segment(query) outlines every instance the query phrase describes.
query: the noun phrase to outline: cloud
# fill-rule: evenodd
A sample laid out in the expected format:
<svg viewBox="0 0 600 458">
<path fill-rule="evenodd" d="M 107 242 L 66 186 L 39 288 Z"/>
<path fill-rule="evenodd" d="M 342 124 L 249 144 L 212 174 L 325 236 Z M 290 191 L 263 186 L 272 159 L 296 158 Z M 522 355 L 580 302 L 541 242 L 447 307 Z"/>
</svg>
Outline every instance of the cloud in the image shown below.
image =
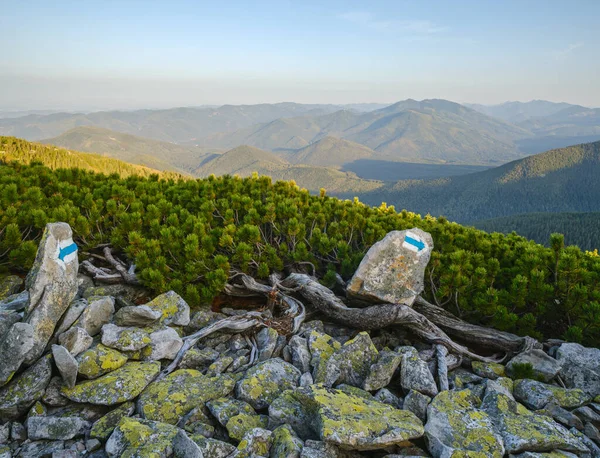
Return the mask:
<svg viewBox="0 0 600 458">
<path fill-rule="evenodd" d="M 424 36 L 436 34 L 445 31 L 447 28 L 438 25 L 428 20 L 386 20 L 378 18 L 370 12 L 360 11 L 351 11 L 339 15 L 340 19 L 365 27 L 381 31 L 392 31 L 400 33 L 409 34 L 415 36 Z"/>
<path fill-rule="evenodd" d="M 584 42 L 576 42 L 578 43 L 573 43 L 562 49 L 557 50 L 553 52 L 553 55 L 556 60 L 562 60 L 568 57 L 575 50 L 584 46 Z"/>
</svg>

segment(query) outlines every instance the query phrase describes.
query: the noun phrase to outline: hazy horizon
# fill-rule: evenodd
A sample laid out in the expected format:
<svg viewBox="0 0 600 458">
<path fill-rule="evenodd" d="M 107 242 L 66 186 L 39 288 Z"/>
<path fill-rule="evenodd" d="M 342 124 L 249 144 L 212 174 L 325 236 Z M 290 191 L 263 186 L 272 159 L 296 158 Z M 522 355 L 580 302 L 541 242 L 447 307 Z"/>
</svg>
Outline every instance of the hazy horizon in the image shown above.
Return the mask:
<svg viewBox="0 0 600 458">
<path fill-rule="evenodd" d="M 321 2 L 261 1 L 249 8 L 245 2 L 231 1 L 225 5 L 188 0 L 143 2 L 135 0 L 78 2 L 63 0 L 50 3 L 38 0 L 5 4 L 1 18 L 0 111 L 36 110 L 77 111 L 123 110 L 208 105 L 274 103 L 285 101 L 326 104 L 391 103 L 406 99 L 446 99 L 461 103 L 499 104 L 508 101 L 537 99 L 600 107 L 600 64 L 596 55 L 600 40 L 595 19 L 600 16 L 600 2 L 582 0 L 566 3 L 555 0 L 488 2 L 465 0 L 450 3 L 440 0 L 421 2 L 383 0 L 369 3 L 333 1 Z"/>
</svg>

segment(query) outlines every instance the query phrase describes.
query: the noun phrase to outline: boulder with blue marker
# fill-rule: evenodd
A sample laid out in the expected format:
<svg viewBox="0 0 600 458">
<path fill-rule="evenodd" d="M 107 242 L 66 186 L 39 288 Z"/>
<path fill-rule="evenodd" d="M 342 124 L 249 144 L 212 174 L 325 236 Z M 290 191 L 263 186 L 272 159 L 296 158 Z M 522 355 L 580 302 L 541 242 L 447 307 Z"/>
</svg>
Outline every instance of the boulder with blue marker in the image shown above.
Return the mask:
<svg viewBox="0 0 600 458">
<path fill-rule="evenodd" d="M 389 232 L 383 239 L 372 246 L 364 257 L 353 277 L 347 287 L 347 294 L 355 299 L 378 303 L 394 303 L 412 305 L 415 299 L 424 290 L 424 273 L 430 258 L 433 247 L 433 240 L 430 234 L 417 228 L 407 230 Z"/>
</svg>

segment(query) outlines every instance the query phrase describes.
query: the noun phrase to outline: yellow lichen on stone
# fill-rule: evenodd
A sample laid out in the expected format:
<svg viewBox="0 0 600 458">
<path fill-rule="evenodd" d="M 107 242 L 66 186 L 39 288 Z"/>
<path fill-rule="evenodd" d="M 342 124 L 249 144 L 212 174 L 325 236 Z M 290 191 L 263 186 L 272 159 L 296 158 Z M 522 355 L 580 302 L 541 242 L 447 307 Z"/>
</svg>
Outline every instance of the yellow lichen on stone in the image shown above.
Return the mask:
<svg viewBox="0 0 600 458">
<path fill-rule="evenodd" d="M 98 344 L 97 346 L 86 351 L 77 357 L 79 364 L 78 373 L 89 379 L 93 379 L 120 368 L 127 362 L 127 356 L 114 349 Z"/>
<path fill-rule="evenodd" d="M 172 443 L 179 430 L 174 426 L 162 423 L 124 417 L 119 423 L 114 432 L 118 435 L 119 441 L 124 449 L 120 457 L 123 458 L 161 458 L 168 456 L 172 453 Z M 109 442 L 113 440 L 112 435 Z"/>
<path fill-rule="evenodd" d="M 126 417 L 132 413 L 135 406 L 133 402 L 127 402 L 122 404 L 99 419 L 94 423 L 90 432 L 90 437 L 95 438 L 103 442 L 107 440 L 121 420 L 122 418 Z"/>
</svg>

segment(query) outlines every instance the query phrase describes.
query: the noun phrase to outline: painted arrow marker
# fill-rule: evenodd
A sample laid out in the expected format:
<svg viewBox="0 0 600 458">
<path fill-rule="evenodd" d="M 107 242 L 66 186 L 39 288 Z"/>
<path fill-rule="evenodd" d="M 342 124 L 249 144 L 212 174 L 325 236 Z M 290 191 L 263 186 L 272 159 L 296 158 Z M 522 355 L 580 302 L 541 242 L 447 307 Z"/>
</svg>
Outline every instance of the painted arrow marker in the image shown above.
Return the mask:
<svg viewBox="0 0 600 458">
<path fill-rule="evenodd" d="M 69 255 L 77 251 L 78 247 L 75 243 L 71 243 L 71 244 L 63 248 L 60 248 L 58 257 L 61 261 L 65 262 L 65 258 Z"/>
<path fill-rule="evenodd" d="M 427 246 L 417 235 L 409 231 L 405 236 L 405 238 L 403 242 L 403 246 L 408 249 L 415 252 L 420 255 Z"/>
</svg>

